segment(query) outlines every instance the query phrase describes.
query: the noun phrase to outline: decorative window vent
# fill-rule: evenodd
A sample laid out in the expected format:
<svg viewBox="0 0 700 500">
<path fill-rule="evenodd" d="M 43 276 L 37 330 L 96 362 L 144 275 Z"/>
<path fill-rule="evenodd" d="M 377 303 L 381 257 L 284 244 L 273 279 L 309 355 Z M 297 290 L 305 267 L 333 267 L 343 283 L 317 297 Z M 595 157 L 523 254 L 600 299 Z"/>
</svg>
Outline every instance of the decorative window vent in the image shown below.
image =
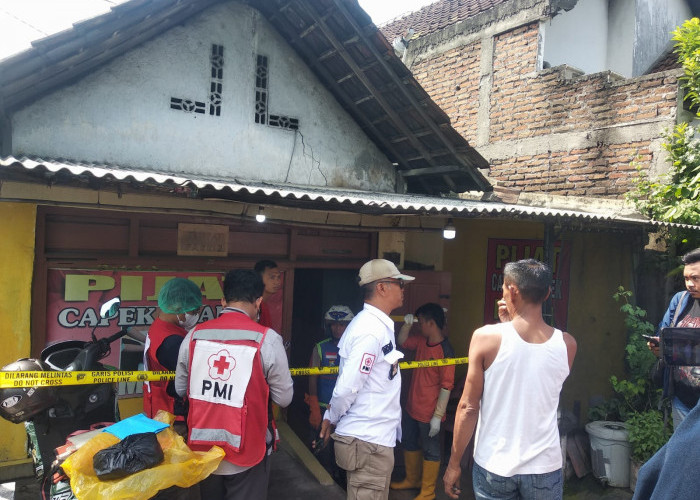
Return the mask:
<svg viewBox="0 0 700 500">
<path fill-rule="evenodd" d="M 263 125 L 267 123 L 267 109 L 268 93 L 267 89 L 268 85 L 268 60 L 266 56 L 258 55 L 257 58 L 255 91 L 256 95 L 255 114 L 255 123 L 261 124 Z"/>
<path fill-rule="evenodd" d="M 209 114 L 213 116 L 221 116 L 223 77 L 223 68 L 224 62 L 222 45 L 213 44 L 210 58 L 211 66 L 211 76 L 209 100 Z M 170 108 L 190 113 L 206 114 L 206 102 L 198 101 L 192 99 L 177 97 L 171 97 Z"/>
<path fill-rule="evenodd" d="M 267 124 L 269 126 L 294 131 L 299 129 L 299 119 L 281 115 L 269 114 L 268 104 L 269 100 L 269 88 L 268 90 L 269 75 L 268 60 L 267 56 L 258 55 L 257 60 L 255 78 L 255 123 L 263 125 Z"/>
<path fill-rule="evenodd" d="M 223 73 L 223 67 L 224 63 L 223 56 L 223 45 L 212 45 L 211 64 L 211 74 L 210 95 L 209 99 L 210 103 L 209 110 L 210 115 L 220 116 L 221 112 Z"/>
<path fill-rule="evenodd" d="M 299 130 L 299 120 L 295 118 L 291 118 L 286 116 L 273 115 L 269 115 L 269 125 L 271 126 L 283 128 L 291 130 Z"/>
<path fill-rule="evenodd" d="M 205 103 L 203 102 L 186 99 L 171 97 L 171 103 L 170 105 L 171 109 L 180 110 L 187 112 L 191 112 L 203 114 L 205 113 Z"/>
</svg>

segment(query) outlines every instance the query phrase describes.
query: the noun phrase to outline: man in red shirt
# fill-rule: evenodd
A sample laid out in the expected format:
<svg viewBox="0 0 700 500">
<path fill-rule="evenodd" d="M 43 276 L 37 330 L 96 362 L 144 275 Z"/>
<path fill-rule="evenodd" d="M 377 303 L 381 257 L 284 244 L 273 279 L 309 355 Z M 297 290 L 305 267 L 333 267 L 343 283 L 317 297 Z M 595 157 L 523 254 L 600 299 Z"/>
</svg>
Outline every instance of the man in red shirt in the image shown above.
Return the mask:
<svg viewBox="0 0 700 500">
<path fill-rule="evenodd" d="M 407 403 L 404 411 L 402 425 L 402 441 L 406 470 L 406 478 L 400 482 L 391 483 L 391 489 L 420 488 L 420 493 L 414 500 L 430 500 L 435 498 L 435 487 L 440 465 L 440 449 L 439 434 L 441 423 L 445 418 L 445 412 L 450 393 L 454 385 L 454 365 L 449 366 L 418 368 L 412 374 Z M 442 307 L 434 303 L 427 303 L 418 308 L 415 315 L 420 329 L 420 335 L 408 336 L 414 317 L 408 314 L 397 338 L 397 344 L 404 349 L 416 351 L 415 360 L 419 361 L 454 357 L 454 350 L 442 333 L 445 323 L 445 316 Z"/>
<path fill-rule="evenodd" d="M 258 323 L 273 329 L 273 322 L 271 313 L 267 302 L 269 298 L 280 290 L 282 286 L 282 274 L 276 262 L 271 260 L 261 260 L 255 264 L 254 269 L 261 277 L 264 285 L 264 289 L 259 314 Z"/>
</svg>

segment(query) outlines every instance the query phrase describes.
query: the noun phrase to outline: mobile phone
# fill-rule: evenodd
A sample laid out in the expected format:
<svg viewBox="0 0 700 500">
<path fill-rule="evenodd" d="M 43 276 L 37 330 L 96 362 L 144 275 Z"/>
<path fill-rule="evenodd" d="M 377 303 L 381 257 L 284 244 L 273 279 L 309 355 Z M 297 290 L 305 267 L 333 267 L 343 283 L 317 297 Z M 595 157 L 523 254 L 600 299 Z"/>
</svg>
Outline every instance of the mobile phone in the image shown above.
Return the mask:
<svg viewBox="0 0 700 500">
<path fill-rule="evenodd" d="M 659 338 L 657 337 L 646 335 L 642 334 L 642 338 L 643 337 L 650 343 L 655 346 L 658 346 L 659 344 Z"/>
<path fill-rule="evenodd" d="M 312 451 L 314 455 L 316 455 L 320 453 L 325 447 L 324 439 L 319 437 L 313 441 L 312 446 Z"/>
</svg>

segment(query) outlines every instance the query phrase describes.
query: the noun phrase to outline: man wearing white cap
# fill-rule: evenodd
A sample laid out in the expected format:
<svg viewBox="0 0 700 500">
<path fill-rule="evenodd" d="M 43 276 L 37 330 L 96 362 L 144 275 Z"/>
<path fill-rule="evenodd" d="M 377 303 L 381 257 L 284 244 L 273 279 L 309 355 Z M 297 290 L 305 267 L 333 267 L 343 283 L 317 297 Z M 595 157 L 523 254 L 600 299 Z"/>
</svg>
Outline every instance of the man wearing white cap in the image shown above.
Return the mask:
<svg viewBox="0 0 700 500">
<path fill-rule="evenodd" d="M 394 458 L 393 448 L 401 436 L 401 411 L 400 402 L 401 380 L 398 363 L 403 354 L 395 348 L 394 324 L 388 314 L 402 306 L 404 283 L 415 278 L 401 273 L 393 263 L 384 259 L 374 259 L 363 265 L 359 272 L 359 284 L 364 290 L 364 308 L 350 323 L 339 343 L 339 374 L 329 406 L 324 415 L 320 435 L 325 442 L 333 436 L 337 465 L 347 471 L 347 500 L 361 498 L 371 500 L 387 499 Z"/>
</svg>

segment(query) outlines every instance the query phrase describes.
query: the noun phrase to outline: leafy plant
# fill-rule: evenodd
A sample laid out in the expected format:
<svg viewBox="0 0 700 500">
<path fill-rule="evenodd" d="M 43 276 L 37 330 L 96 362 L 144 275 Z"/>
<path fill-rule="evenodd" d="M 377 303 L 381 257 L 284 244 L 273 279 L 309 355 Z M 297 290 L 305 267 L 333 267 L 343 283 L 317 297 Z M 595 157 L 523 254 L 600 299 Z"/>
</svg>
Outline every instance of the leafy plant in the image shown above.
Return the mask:
<svg viewBox="0 0 700 500">
<path fill-rule="evenodd" d="M 613 296 L 617 302 L 623 301 L 620 309 L 625 315 L 628 339 L 625 349 L 625 367 L 628 377 L 620 380 L 615 376 L 611 376 L 610 380 L 615 396 L 588 410 L 590 420 L 616 420 L 625 422 L 629 433 L 633 460 L 643 462 L 649 459 L 669 438 L 669 429 L 664 425 L 662 413 L 658 410 L 661 399 L 661 390 L 653 387 L 650 378 L 650 373 L 656 359 L 647 346 L 643 335 L 655 335 L 655 326 L 646 319 L 647 315 L 645 310 L 631 303 L 632 293 L 621 286 Z"/>
<path fill-rule="evenodd" d="M 625 315 L 625 324 L 627 328 L 628 339 L 625 348 L 625 369 L 627 373 L 627 378 L 620 379 L 613 375 L 610 380 L 614 392 L 614 396 L 601 404 L 589 409 L 589 420 L 612 420 L 625 421 L 634 414 L 657 408 L 660 400 L 661 391 L 653 387 L 649 376 L 656 359 L 654 355 L 650 352 L 642 335 L 654 335 L 655 328 L 646 318 L 646 311 L 630 302 L 633 292 L 626 290 L 621 285 L 613 296 L 615 300 L 624 302 L 620 308 Z"/>
<path fill-rule="evenodd" d="M 589 421 L 621 421 L 621 408 L 622 404 L 620 399 L 615 397 L 604 400 L 604 401 L 589 408 L 588 413 L 588 417 Z"/>
<path fill-rule="evenodd" d="M 650 459 L 668 440 L 670 436 L 670 430 L 668 426 L 664 424 L 662 413 L 657 410 L 646 410 L 648 411 L 635 413 L 626 421 L 631 447 L 631 456 L 632 460 L 639 463 L 643 463 Z"/>
<path fill-rule="evenodd" d="M 628 333 L 628 342 L 625 348 L 627 367 L 631 378 L 636 379 L 642 379 L 648 382 L 648 377 L 651 369 L 656 361 L 656 358 L 646 345 L 646 340 L 643 335 L 653 336 L 655 333 L 655 326 L 646 319 L 647 315 L 646 311 L 630 302 L 633 295 L 631 291 L 626 290 L 621 285 L 613 296 L 617 302 L 624 301 L 619 310 L 625 315 L 625 323 Z"/>
</svg>

